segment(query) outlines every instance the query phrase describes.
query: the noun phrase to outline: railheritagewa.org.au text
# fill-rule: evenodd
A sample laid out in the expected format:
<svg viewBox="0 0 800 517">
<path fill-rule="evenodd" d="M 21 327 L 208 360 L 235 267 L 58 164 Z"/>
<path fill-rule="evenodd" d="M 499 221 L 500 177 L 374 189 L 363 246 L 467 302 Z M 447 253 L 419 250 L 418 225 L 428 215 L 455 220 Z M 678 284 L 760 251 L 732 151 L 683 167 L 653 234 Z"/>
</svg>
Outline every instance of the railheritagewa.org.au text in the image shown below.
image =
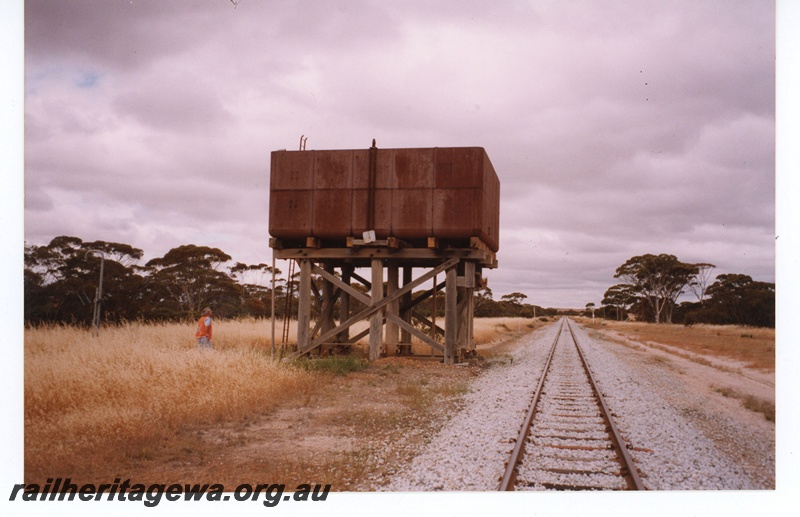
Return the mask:
<svg viewBox="0 0 800 517">
<path fill-rule="evenodd" d="M 139 502 L 148 507 L 155 507 L 163 500 L 172 502 L 181 501 L 239 501 L 260 502 L 267 507 L 274 507 L 282 501 L 293 501 L 302 502 L 326 500 L 331 488 L 331 484 L 300 483 L 288 490 L 286 484 L 241 484 L 231 491 L 219 483 L 209 484 L 162 484 L 156 483 L 152 484 L 132 483 L 130 479 L 122 480 L 118 477 L 111 483 L 97 485 L 89 483 L 80 485 L 72 482 L 71 478 L 48 478 L 44 485 L 33 483 L 13 485 L 8 501 L 104 501 Z"/>
</svg>

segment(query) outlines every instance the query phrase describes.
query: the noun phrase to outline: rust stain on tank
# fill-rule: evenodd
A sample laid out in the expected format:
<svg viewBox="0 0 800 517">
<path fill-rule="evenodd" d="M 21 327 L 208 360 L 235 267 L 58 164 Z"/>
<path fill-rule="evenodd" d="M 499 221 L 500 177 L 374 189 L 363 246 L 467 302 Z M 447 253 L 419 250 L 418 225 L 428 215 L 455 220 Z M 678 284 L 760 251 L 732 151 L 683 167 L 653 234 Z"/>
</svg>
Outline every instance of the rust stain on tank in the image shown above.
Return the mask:
<svg viewBox="0 0 800 517">
<path fill-rule="evenodd" d="M 478 237 L 494 252 L 499 248 L 499 180 L 484 149 L 480 147 L 453 147 L 449 148 L 423 148 L 377 149 L 371 160 L 369 149 L 352 150 L 274 151 L 271 158 L 270 199 L 270 235 L 287 240 L 314 237 L 331 241 L 343 241 L 348 237 L 360 237 L 364 231 L 374 230 L 378 238 L 395 237 L 409 241 L 424 240 L 431 236 L 457 241 Z"/>
</svg>

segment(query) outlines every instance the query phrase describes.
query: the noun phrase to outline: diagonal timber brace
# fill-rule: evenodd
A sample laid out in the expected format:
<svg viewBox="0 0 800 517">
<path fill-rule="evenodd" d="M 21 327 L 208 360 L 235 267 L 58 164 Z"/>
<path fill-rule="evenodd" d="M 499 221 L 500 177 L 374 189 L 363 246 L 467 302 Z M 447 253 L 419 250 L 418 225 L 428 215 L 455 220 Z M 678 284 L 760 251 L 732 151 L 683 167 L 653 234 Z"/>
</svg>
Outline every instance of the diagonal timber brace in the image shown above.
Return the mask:
<svg viewBox="0 0 800 517">
<path fill-rule="evenodd" d="M 370 305 L 371 301 L 369 297 L 364 294 L 343 281 L 334 275 L 317 266 L 312 264 L 311 269 L 312 273 L 320 275 L 326 280 L 332 283 L 337 287 L 346 292 L 361 302 L 366 305 Z M 355 278 L 358 275 L 352 274 Z"/>
<path fill-rule="evenodd" d="M 308 271 L 309 275 L 312 270 L 350 295 L 370 306 L 352 316 L 334 328 L 325 332 L 311 341 L 306 329 L 305 341 L 301 340 L 303 334 L 302 329 L 298 329 L 298 349 L 295 355 L 303 355 L 328 342 L 336 336 L 348 329 L 355 323 L 374 316 L 391 303 L 397 301 L 415 288 L 442 272 L 452 270 L 459 262 L 460 258 L 450 258 L 414 280 L 387 296 L 374 301 L 351 287 L 323 269 L 313 266 L 308 259 L 301 259 L 301 271 Z M 413 327 L 405 322 L 401 323 L 394 321 L 410 333 Z M 309 318 L 299 318 L 308 322 Z M 310 287 L 310 280 L 305 282 Z M 371 348 L 371 359 L 374 354 Z M 378 324 L 382 324 L 382 316 Z M 437 342 L 437 347 L 442 347 Z M 353 291 L 358 292 L 357 296 Z M 418 332 L 415 328 L 414 332 Z"/>
<path fill-rule="evenodd" d="M 409 332 L 414 336 L 433 348 L 441 352 L 444 352 L 444 347 L 439 343 L 417 329 L 412 325 L 395 315 L 388 315 L 387 317 Z"/>
</svg>

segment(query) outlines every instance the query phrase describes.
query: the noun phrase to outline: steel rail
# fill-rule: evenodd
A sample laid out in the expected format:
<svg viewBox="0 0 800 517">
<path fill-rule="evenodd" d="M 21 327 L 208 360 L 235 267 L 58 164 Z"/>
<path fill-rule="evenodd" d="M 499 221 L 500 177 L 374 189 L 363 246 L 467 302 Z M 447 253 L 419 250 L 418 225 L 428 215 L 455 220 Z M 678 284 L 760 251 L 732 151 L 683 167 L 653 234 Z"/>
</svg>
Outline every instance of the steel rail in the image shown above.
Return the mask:
<svg viewBox="0 0 800 517">
<path fill-rule="evenodd" d="M 582 362 L 589 378 L 593 390 L 602 409 L 602 417 L 609 429 L 614 448 L 619 459 L 623 467 L 623 473 L 630 490 L 645 490 L 633 460 L 628 451 L 625 443 L 611 417 L 611 412 L 604 399 L 593 375 L 590 369 L 570 323 L 567 320 L 567 327 L 575 344 Z"/>
<path fill-rule="evenodd" d="M 555 349 L 564 327 L 564 321 L 562 320 L 561 326 L 553 342 L 545 364 L 537 387 L 516 441 L 515 446 L 509 458 L 504 474 L 498 487 L 498 491 L 514 491 L 517 474 L 517 467 L 525 453 L 525 444 L 530 433 L 533 421 L 544 383 L 546 377 L 554 354 Z"/>
</svg>

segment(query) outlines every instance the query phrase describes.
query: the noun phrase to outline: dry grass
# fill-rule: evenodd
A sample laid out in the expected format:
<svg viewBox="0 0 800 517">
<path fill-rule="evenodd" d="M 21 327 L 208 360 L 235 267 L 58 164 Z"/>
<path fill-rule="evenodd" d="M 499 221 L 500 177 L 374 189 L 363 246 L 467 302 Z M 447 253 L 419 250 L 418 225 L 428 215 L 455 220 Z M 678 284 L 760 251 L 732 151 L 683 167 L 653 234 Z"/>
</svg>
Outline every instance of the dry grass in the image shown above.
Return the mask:
<svg viewBox="0 0 800 517">
<path fill-rule="evenodd" d="M 396 388 L 397 394 L 403 397 L 404 403 L 417 412 L 427 411 L 435 399 L 440 397 L 449 398 L 457 397 L 465 394 L 468 389 L 468 385 L 463 382 L 444 383 L 438 382 L 433 382 L 428 376 L 423 376 L 417 379 L 408 380 L 404 382 L 400 382 Z"/>
<path fill-rule="evenodd" d="M 629 338 L 643 343 L 647 342 L 675 347 L 690 353 L 729 359 L 740 362 L 751 368 L 775 371 L 775 329 L 735 326 L 695 325 L 690 326 L 633 322 L 620 322 L 597 320 L 593 325 L 590 319 L 585 319 L 580 322 L 590 328 L 603 328 L 621 332 Z"/>
<path fill-rule="evenodd" d="M 474 319 L 473 337 L 476 345 L 484 345 L 511 337 L 515 337 L 521 333 L 528 332 L 547 324 L 553 321 L 544 322 L 539 319 L 520 318 L 510 317 L 499 317 L 495 318 L 478 318 Z"/>
<path fill-rule="evenodd" d="M 106 482 L 119 471 L 136 471 L 156 476 L 170 472 L 183 477 L 211 467 L 210 450 L 217 446 L 197 444 L 195 430 L 223 428 L 227 426 L 244 427 L 279 406 L 305 407 L 322 395 L 333 379 L 356 375 L 378 384 L 385 375 L 397 376 L 395 393 L 415 417 L 423 418 L 434 401 L 456 399 L 467 390 L 467 383 L 424 376 L 415 381 L 405 377 L 408 373 L 391 363 L 374 366 L 362 374 L 347 373 L 352 365 L 333 365 L 320 372 L 270 358 L 270 321 L 215 321 L 214 351 L 197 350 L 192 324 L 132 324 L 102 329 L 97 338 L 85 330 L 67 326 L 49 326 L 25 329 L 24 423 L 25 427 L 25 482 L 41 481 L 48 477 L 72 477 L 75 482 Z M 530 329 L 531 319 L 476 320 L 475 337 L 478 344 L 502 342 Z M 416 353 L 428 353 L 430 347 L 414 344 Z M 214 461 L 214 475 L 221 475 L 224 467 Z M 290 329 L 290 343 L 296 339 L 296 322 Z M 364 451 L 345 455 L 350 462 Z M 415 421 L 403 412 L 403 424 Z M 253 463 L 253 468 L 263 473 L 265 466 Z M 380 429 L 396 429 L 391 421 Z M 359 425 L 367 425 L 370 419 L 358 419 Z M 340 459 L 325 460 L 335 466 Z M 275 332 L 280 341 L 280 325 Z M 196 467 L 174 467 L 192 464 Z"/>
<path fill-rule="evenodd" d="M 714 390 L 725 397 L 734 398 L 740 400 L 745 408 L 751 411 L 763 414 L 766 420 L 775 423 L 776 413 L 775 403 L 761 399 L 751 395 L 742 393 L 729 387 L 715 387 Z"/>
<path fill-rule="evenodd" d="M 474 320 L 474 339 L 479 354 L 494 361 L 506 362 L 510 360 L 511 346 L 515 339 L 524 334 L 550 324 L 555 320 L 551 318 L 539 318 L 535 319 L 498 317 L 499 318 L 478 318 Z"/>
<path fill-rule="evenodd" d="M 142 457 L 164 439 L 175 434 L 182 426 L 235 419 L 256 410 L 264 411 L 310 382 L 314 375 L 273 361 L 266 352 L 265 325 L 252 322 L 220 322 L 215 325 L 215 350 L 201 351 L 197 349 L 191 325 L 129 325 L 101 330 L 99 337 L 92 337 L 88 331 L 67 326 L 52 326 L 25 330 L 25 479 L 57 475 L 78 477 L 109 460 L 109 456 Z"/>
</svg>

